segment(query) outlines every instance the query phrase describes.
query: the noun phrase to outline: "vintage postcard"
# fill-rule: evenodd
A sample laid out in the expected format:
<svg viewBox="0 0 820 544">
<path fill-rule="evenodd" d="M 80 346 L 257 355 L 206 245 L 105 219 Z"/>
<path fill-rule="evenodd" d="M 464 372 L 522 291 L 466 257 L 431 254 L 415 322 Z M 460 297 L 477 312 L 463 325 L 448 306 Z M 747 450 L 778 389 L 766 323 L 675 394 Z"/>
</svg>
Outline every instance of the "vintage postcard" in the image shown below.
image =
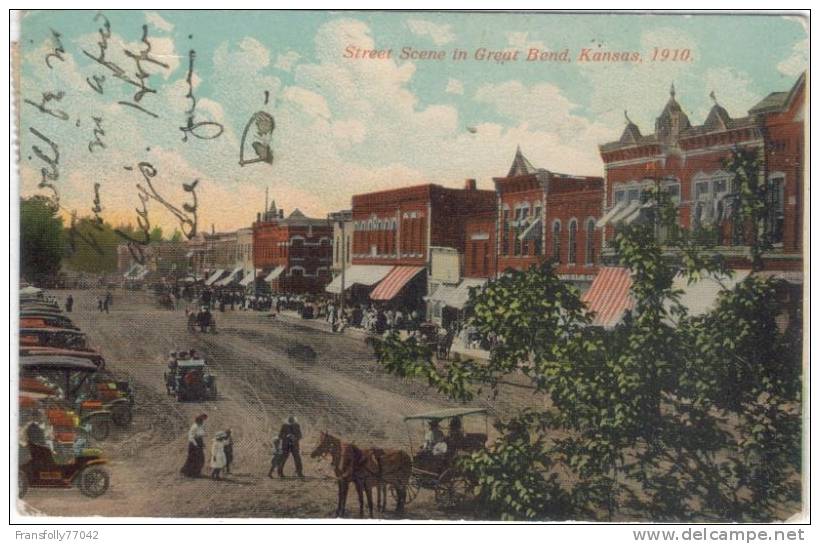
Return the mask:
<svg viewBox="0 0 820 544">
<path fill-rule="evenodd" d="M 385 11 L 21 11 L 12 56 L 15 191 L 11 206 L 18 209 L 19 274 L 12 284 L 12 445 L 13 519 L 34 523 L 47 518 L 297 519 L 754 523 L 807 520 L 808 420 L 807 285 L 809 18 L 801 13 L 605 13 Z"/>
</svg>

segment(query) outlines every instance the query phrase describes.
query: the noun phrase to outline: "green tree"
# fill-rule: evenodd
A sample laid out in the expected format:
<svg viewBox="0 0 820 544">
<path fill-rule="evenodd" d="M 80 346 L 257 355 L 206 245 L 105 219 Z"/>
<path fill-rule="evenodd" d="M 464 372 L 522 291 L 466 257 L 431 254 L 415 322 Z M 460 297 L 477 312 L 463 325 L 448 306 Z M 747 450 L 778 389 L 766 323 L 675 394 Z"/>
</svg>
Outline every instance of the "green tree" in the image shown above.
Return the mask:
<svg viewBox="0 0 820 544">
<path fill-rule="evenodd" d="M 100 274 L 113 272 L 117 270 L 117 248 L 123 241 L 110 224 L 101 222 L 93 218 L 74 219 L 63 235 L 66 255 L 65 266 L 76 271 Z"/>
<path fill-rule="evenodd" d="M 643 223 L 618 230 L 613 245 L 617 261 L 631 271 L 634 309 L 613 331 L 594 329 L 576 289 L 560 281 L 549 264 L 523 272 L 509 271 L 469 300 L 473 326 L 483 335 L 495 335 L 499 341 L 486 365 L 467 361 L 436 365 L 427 349 L 393 335 L 375 343 L 377 356 L 389 371 L 404 376 L 424 376 L 431 385 L 455 399 L 468 400 L 481 386 L 496 389 L 505 376 L 520 373 L 527 377 L 534 390 L 549 396 L 548 409 L 523 412 L 500 426 L 501 437 L 484 450 L 462 460 L 462 467 L 473 480 L 487 515 L 508 519 L 612 518 L 616 515 L 675 520 L 697 519 L 766 520 L 775 516 L 774 503 L 795 497 L 794 477 L 799 473 L 799 419 L 794 418 L 799 388 L 799 354 L 783 348 L 790 341 L 768 322 L 782 310 L 766 283 L 750 279 L 723 295 L 717 309 L 701 318 L 690 318 L 673 286 L 676 275 L 683 274 L 692 282 L 705 275 L 724 277 L 724 265 L 686 232 L 679 232 L 661 247 L 657 235 L 661 227 L 669 227 L 675 216 L 667 195 L 650 190 L 651 207 Z M 726 359 L 739 360 L 734 371 Z M 771 349 L 755 351 L 767 342 Z"/>
<path fill-rule="evenodd" d="M 62 239 L 63 220 L 58 214 L 58 210 L 47 197 L 34 196 L 20 201 L 20 268 L 22 278 L 37 284 L 47 283 L 54 280 L 59 272 L 63 254 Z"/>
</svg>

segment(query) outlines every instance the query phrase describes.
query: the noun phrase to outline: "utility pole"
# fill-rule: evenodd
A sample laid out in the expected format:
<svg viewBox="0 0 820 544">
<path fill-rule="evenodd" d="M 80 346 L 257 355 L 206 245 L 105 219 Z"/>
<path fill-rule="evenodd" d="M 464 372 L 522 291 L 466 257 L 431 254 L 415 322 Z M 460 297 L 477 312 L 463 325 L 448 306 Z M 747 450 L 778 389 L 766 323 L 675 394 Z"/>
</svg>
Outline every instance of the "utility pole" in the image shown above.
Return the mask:
<svg viewBox="0 0 820 544">
<path fill-rule="evenodd" d="M 339 320 L 344 313 L 345 297 L 345 273 L 347 258 L 345 236 L 345 225 L 344 218 L 340 218 L 338 222 L 341 232 L 341 247 L 339 253 L 341 257 L 341 286 L 340 301 Z"/>
</svg>

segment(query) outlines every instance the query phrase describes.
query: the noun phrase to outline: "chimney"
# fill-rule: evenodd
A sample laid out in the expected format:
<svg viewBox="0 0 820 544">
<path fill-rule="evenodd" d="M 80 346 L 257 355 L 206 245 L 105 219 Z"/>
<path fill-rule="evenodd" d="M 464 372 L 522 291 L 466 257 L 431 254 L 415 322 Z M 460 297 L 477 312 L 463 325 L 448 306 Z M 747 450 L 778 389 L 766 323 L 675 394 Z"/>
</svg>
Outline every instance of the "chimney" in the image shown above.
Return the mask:
<svg viewBox="0 0 820 544">
<path fill-rule="evenodd" d="M 465 182 L 464 189 L 468 191 L 472 191 L 476 190 L 476 179 L 472 178 L 469 178 L 465 180 Z"/>
</svg>

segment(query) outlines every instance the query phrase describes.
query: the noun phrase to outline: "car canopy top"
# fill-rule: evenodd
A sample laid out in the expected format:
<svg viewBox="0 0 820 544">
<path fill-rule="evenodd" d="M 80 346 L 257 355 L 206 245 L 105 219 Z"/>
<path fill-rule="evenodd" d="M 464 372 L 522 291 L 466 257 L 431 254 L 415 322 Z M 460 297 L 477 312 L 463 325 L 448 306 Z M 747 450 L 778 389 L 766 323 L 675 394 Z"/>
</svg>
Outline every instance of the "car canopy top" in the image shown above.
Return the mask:
<svg viewBox="0 0 820 544">
<path fill-rule="evenodd" d="M 186 360 L 180 360 L 176 363 L 178 368 L 202 368 L 206 366 L 205 361 L 201 359 L 190 359 Z"/>
<path fill-rule="evenodd" d="M 95 371 L 99 368 L 97 365 L 87 359 L 77 357 L 65 356 L 35 355 L 20 356 L 20 366 L 27 369 L 62 370 Z"/>
<path fill-rule="evenodd" d="M 445 409 L 426 413 L 406 416 L 403 421 L 420 420 L 441 420 L 478 414 L 487 415 L 488 411 L 486 409 L 473 407 L 466 407 L 460 408 Z"/>
</svg>

